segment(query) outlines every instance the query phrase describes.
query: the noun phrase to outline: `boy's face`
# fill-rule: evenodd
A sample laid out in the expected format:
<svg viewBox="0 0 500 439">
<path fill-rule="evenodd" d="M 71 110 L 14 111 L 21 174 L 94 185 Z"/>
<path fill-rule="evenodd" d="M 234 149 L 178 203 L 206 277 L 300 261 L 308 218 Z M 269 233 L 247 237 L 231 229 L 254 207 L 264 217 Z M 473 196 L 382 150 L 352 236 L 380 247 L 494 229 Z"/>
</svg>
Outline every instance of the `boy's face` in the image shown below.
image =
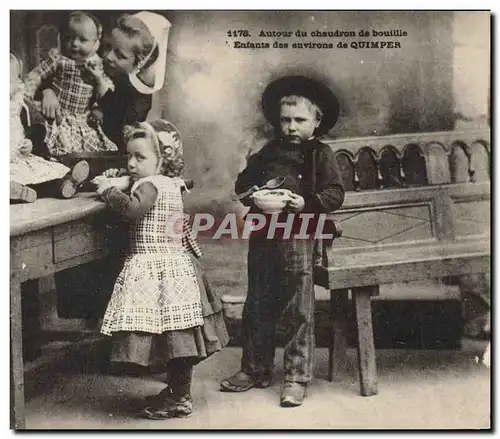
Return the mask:
<svg viewBox="0 0 500 439">
<path fill-rule="evenodd" d="M 312 104 L 308 99 L 301 97 L 297 99 L 297 100 L 295 105 L 285 104 L 281 104 L 280 119 L 281 132 L 287 142 L 299 144 L 309 139 L 313 136 L 315 130 L 319 125 L 320 121 L 317 120 L 316 113 Z"/>
<path fill-rule="evenodd" d="M 64 36 L 63 45 L 67 56 L 76 61 L 83 61 L 96 52 L 98 47 L 98 33 L 95 23 L 89 18 L 85 18 L 81 20 L 72 20 L 69 24 Z"/>
</svg>

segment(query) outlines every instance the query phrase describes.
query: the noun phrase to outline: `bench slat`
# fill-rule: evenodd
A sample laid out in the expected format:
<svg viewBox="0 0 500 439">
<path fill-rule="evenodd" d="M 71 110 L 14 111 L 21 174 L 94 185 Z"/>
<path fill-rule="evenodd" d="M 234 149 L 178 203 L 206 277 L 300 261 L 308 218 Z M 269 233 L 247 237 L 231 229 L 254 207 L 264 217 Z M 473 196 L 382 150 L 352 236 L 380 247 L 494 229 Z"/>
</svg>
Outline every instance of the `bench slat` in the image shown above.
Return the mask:
<svg viewBox="0 0 500 439">
<path fill-rule="evenodd" d="M 320 266 L 315 266 L 315 280 L 318 285 L 331 289 L 349 288 L 390 283 L 415 281 L 448 276 L 455 276 L 474 273 L 488 272 L 490 268 L 490 255 L 489 249 L 483 248 L 470 249 L 459 252 L 447 251 L 443 248 L 439 250 L 424 252 L 420 246 L 413 254 L 409 252 L 397 252 L 390 254 L 383 252 L 361 255 L 363 263 L 356 262 L 347 257 L 341 261 L 336 260 L 327 268 Z"/>
<path fill-rule="evenodd" d="M 336 271 L 350 269 L 353 267 L 381 267 L 398 263 L 411 263 L 421 261 L 432 261 L 457 257 L 461 258 L 479 255 L 488 255 L 490 252 L 490 243 L 486 241 L 448 241 L 435 241 L 435 243 L 429 243 L 424 245 L 420 242 L 410 245 L 402 245 L 380 246 L 372 246 L 371 249 L 365 248 L 363 252 L 352 253 L 345 249 L 341 251 L 333 251 L 329 252 L 329 270 Z"/>
</svg>

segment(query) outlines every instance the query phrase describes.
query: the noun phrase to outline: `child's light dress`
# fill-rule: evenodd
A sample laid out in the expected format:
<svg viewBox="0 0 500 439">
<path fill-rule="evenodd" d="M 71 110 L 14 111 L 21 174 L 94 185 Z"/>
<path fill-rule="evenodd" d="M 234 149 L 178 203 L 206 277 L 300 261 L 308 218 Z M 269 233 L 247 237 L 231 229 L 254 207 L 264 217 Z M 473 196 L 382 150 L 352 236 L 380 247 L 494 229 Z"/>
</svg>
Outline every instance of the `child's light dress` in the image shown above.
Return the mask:
<svg viewBox="0 0 500 439">
<path fill-rule="evenodd" d="M 23 125 L 21 119 L 21 113 L 24 102 L 24 87 L 23 82 L 19 81 L 17 88 L 10 102 L 10 180 L 23 184 L 37 184 L 61 178 L 63 178 L 71 169 L 56 161 L 50 161 L 32 154 L 25 155 L 21 155 L 20 148 L 26 139 Z"/>
<path fill-rule="evenodd" d="M 51 154 L 56 156 L 74 153 L 108 151 L 117 151 L 116 145 L 106 137 L 100 125 L 92 119 L 91 110 L 96 100 L 95 88 L 87 72 L 82 64 L 62 55 L 57 49 L 52 49 L 47 59 L 43 61 L 33 70 L 29 73 L 25 81 L 27 98 L 33 99 L 37 90 L 43 85 L 52 88 L 58 99 L 62 117 L 61 122 L 45 123 L 47 132 L 45 142 Z M 97 55 L 93 55 L 87 60 L 95 64 L 96 68 L 102 72 L 102 59 Z M 112 87 L 112 81 L 106 77 L 109 87 Z M 39 106 L 39 103 L 33 102 L 34 106 Z"/>
<path fill-rule="evenodd" d="M 116 281 L 113 293 L 104 316 L 101 332 L 107 335 L 120 331 L 141 332 L 156 334 L 200 326 L 204 324 L 200 293 L 200 287 L 192 260 L 184 248 L 181 234 L 183 219 L 181 215 L 183 211 L 181 189 L 184 183 L 181 179 L 159 175 L 141 179 L 132 186 L 132 194 L 141 183 L 148 181 L 154 185 L 158 192 L 157 200 L 145 216 L 130 225 L 129 234 L 129 253 L 125 261 L 124 266 Z M 176 228 L 173 222 L 178 219 L 180 228 Z"/>
</svg>

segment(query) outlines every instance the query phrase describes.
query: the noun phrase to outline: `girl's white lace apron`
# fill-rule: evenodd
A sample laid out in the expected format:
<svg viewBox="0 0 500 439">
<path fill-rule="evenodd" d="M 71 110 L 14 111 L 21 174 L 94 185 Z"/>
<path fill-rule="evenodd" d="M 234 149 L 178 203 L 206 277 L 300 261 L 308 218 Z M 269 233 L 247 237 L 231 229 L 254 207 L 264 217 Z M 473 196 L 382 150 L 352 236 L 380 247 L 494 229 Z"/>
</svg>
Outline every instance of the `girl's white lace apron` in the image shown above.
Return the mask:
<svg viewBox="0 0 500 439">
<path fill-rule="evenodd" d="M 203 324 L 199 287 L 193 265 L 189 255 L 182 247 L 182 219 L 183 205 L 181 191 L 184 182 L 179 178 L 174 179 L 160 175 L 141 179 L 132 186 L 132 194 L 142 182 L 148 181 L 155 185 L 159 194 L 154 205 L 144 217 L 131 225 L 129 234 L 130 244 L 130 252 L 126 259 L 124 266 L 115 284 L 114 290 L 103 320 L 101 332 L 108 335 L 117 331 L 138 331 L 157 334 L 167 331 L 185 329 Z M 174 228 L 172 221 L 179 217 L 179 221 Z"/>
<path fill-rule="evenodd" d="M 46 160 L 33 154 L 23 155 L 20 154 L 20 148 L 25 140 L 25 134 L 20 115 L 23 106 L 24 88 L 22 82 L 19 82 L 18 87 L 14 95 L 10 101 L 10 180 L 23 184 L 36 184 L 61 178 L 65 176 L 71 169 L 58 162 Z"/>
</svg>

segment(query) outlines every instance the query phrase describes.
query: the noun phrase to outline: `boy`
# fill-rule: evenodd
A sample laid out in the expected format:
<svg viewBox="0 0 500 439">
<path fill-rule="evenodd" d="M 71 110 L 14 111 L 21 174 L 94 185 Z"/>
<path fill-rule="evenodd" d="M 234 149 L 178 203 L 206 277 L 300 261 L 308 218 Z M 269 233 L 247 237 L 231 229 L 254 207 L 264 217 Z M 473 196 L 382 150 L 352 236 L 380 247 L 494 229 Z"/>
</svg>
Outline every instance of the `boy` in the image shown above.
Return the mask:
<svg viewBox="0 0 500 439">
<path fill-rule="evenodd" d="M 238 177 L 235 187 L 236 193 L 242 193 L 255 185 L 261 186 L 271 178 L 282 176 L 287 178 L 281 188 L 290 190 L 292 194 L 286 212 L 279 214 L 278 221 L 284 223 L 289 213 L 295 214 L 290 240 L 277 237 L 268 240 L 266 230 L 251 234 L 249 241 L 248 266 L 248 294 L 243 313 L 243 351 L 241 371 L 221 382 L 221 390 L 233 392 L 246 391 L 254 387 L 264 388 L 270 385 L 274 365 L 275 345 L 275 328 L 278 319 L 282 316 L 287 320 L 288 338 L 284 354 L 285 381 L 282 389 L 280 402 L 283 407 L 301 406 L 305 396 L 308 383 L 312 380 L 314 347 L 314 300 L 313 267 L 314 233 L 310 233 L 311 239 L 295 239 L 300 228 L 299 212 L 317 214 L 330 212 L 340 208 L 344 199 L 344 190 L 337 162 L 330 147 L 317 140 L 315 136 L 324 134 L 334 126 L 339 115 L 339 105 L 335 96 L 328 87 L 312 79 L 300 76 L 287 76 L 272 82 L 265 90 L 262 99 L 262 106 L 265 117 L 276 130 L 276 139 L 265 145 L 260 151 L 250 158 L 246 168 Z M 260 212 L 248 197 L 242 201 L 251 207 L 250 212 Z"/>
</svg>

